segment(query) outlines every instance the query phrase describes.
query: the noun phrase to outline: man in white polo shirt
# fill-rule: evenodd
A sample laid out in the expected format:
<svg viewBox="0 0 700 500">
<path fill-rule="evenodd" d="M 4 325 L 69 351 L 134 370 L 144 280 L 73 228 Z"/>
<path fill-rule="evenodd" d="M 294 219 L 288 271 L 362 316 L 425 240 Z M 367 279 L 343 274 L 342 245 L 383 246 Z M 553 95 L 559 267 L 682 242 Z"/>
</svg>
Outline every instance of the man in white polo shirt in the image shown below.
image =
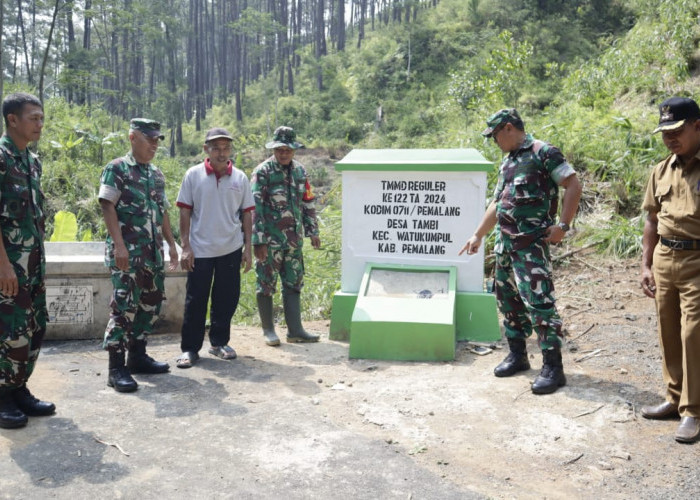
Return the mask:
<svg viewBox="0 0 700 500">
<path fill-rule="evenodd" d="M 236 358 L 236 351 L 228 345 L 230 338 L 230 323 L 238 304 L 240 293 L 240 268 L 244 265 L 244 272 L 248 272 L 252 266 L 251 234 L 254 203 L 248 177 L 230 162 L 233 139 L 229 132 L 222 128 L 213 128 L 207 132 L 203 148 L 207 156 L 204 162 L 188 169 L 183 179 L 176 203 L 180 209 L 181 265 L 188 273 L 183 324 L 181 334 L 181 353 L 176 365 L 181 368 L 189 368 L 196 362 L 203 344 L 208 300 L 211 292 L 210 323 L 209 338 L 211 343 L 210 354 L 228 360 Z"/>
</svg>

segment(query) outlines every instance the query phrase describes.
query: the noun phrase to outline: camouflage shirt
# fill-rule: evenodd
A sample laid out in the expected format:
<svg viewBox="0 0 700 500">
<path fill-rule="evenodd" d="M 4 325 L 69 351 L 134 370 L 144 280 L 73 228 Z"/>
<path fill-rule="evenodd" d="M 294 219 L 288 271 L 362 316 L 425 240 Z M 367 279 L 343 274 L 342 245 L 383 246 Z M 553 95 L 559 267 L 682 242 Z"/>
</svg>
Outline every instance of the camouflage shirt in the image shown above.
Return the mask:
<svg viewBox="0 0 700 500">
<path fill-rule="evenodd" d="M 130 152 L 125 156 L 114 160 L 104 168 L 98 198 L 108 200 L 114 203 L 123 239 L 129 253 L 130 267 L 134 269 L 145 267 L 157 269 L 162 268 L 164 263 L 162 226 L 164 214 L 169 205 L 165 193 L 165 178 L 161 171 L 152 164 L 138 164 Z M 110 235 L 106 242 L 106 253 L 105 264 L 111 267 L 116 265 L 114 254 L 114 243 Z"/>
<path fill-rule="evenodd" d="M 283 167 L 272 156 L 255 168 L 252 175 L 251 185 L 255 206 L 253 224 L 252 245 L 266 244 L 274 248 L 297 248 L 302 246 L 304 236 L 318 236 L 318 227 L 314 199 L 305 169 L 300 163 L 294 160 L 290 166 Z"/>
<path fill-rule="evenodd" d="M 547 228 L 553 224 L 558 208 L 558 185 L 575 172 L 559 149 L 547 143 L 536 140 L 530 134 L 526 134 L 525 140 L 519 149 L 508 154 L 500 165 L 498 182 L 494 194 L 497 205 L 497 214 L 499 229 L 496 234 L 496 252 L 502 251 L 504 240 L 517 249 L 526 247 L 545 233 Z"/>
<path fill-rule="evenodd" d="M 19 151 L 9 136 L 3 135 L 0 139 L 0 228 L 5 249 L 9 259 L 13 264 L 20 286 L 26 284 L 33 285 L 42 284 L 45 273 L 44 237 L 45 231 L 45 218 L 43 206 L 44 198 L 40 188 L 40 180 L 42 172 L 41 164 L 37 157 L 27 149 L 23 152 Z"/>
</svg>

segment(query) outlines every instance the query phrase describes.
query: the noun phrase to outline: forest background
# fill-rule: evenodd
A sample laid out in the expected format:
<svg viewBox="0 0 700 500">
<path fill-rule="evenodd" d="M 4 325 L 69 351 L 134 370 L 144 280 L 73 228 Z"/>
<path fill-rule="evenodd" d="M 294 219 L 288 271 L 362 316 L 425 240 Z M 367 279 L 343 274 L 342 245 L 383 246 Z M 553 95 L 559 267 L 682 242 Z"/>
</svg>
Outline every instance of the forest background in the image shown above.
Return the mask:
<svg viewBox="0 0 700 500">
<path fill-rule="evenodd" d="M 154 162 L 166 173 L 168 198 L 174 201 L 185 169 L 202 160 L 201 144 L 205 129 L 223 125 L 235 135 L 236 165 L 248 173 L 267 155 L 263 147 L 277 124 L 293 126 L 312 154 L 327 159 L 309 166 L 310 177 L 319 192 L 323 251 L 306 253 L 308 272 L 304 297 L 306 318 L 329 317 L 331 296 L 340 286 L 340 185 L 327 166 L 353 148 L 476 148 L 497 165 L 502 155 L 495 145 L 481 137 L 485 117 L 499 108 L 517 106 L 529 132 L 560 147 L 584 181 L 584 195 L 571 245 L 596 247 L 602 252 L 622 257 L 638 255 L 644 218 L 639 205 L 650 167 L 667 154 L 659 136 L 650 135 L 658 119 L 657 105 L 670 94 L 696 97 L 700 75 L 700 0 L 153 0 L 145 3 L 131 0 L 0 0 L 0 95 L 23 89 L 41 95 L 47 117 L 42 140 L 34 147 L 44 162 L 43 187 L 48 202 L 49 236 L 53 231 L 53 215 L 62 209 L 77 215 L 79 239 L 103 239 L 106 233 L 96 196 L 103 164 L 128 151 L 128 119 L 139 115 L 160 120 L 167 137 Z M 254 279 L 251 272 L 245 277 L 237 321 L 254 321 Z"/>
</svg>

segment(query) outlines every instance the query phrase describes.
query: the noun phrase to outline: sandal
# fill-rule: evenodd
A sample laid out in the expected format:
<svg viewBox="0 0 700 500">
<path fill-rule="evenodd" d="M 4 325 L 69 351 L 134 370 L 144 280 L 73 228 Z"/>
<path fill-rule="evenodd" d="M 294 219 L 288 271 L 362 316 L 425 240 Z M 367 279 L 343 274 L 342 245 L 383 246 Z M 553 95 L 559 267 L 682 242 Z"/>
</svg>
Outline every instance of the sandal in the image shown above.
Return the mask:
<svg viewBox="0 0 700 500">
<path fill-rule="evenodd" d="M 237 357 L 236 351 L 231 347 L 227 345 L 222 346 L 211 346 L 208 352 L 213 355 L 225 360 L 231 360 Z"/>
<path fill-rule="evenodd" d="M 191 351 L 185 351 L 177 358 L 176 363 L 177 368 L 189 368 L 193 366 L 195 362 L 199 359 L 199 355 L 195 352 Z"/>
</svg>

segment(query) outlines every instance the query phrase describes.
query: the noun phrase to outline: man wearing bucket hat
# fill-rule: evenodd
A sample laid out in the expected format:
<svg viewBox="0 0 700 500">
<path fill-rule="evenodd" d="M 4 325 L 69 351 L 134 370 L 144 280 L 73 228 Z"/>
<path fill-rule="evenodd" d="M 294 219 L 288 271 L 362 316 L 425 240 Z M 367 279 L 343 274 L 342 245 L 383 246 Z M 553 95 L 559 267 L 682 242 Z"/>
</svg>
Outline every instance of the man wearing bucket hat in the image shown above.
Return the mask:
<svg viewBox="0 0 700 500">
<path fill-rule="evenodd" d="M 288 342 L 317 342 L 320 336 L 305 331 L 301 323 L 300 292 L 303 286 L 304 268 L 302 249 L 304 235 L 309 237 L 314 249 L 321 248 L 313 194 L 303 165 L 293 159 L 295 150 L 304 146 L 296 140 L 296 132 L 291 127 L 281 126 L 276 129 L 272 140 L 265 147 L 273 150 L 273 155 L 257 166 L 253 172 L 251 185 L 255 204 L 252 240 L 256 262 L 257 287 L 256 296 L 266 344 L 275 347 L 281 343 L 274 329 L 273 301 L 278 273 L 282 283 L 282 293 Z"/>
<path fill-rule="evenodd" d="M 501 165 L 493 199 L 475 232 L 459 253 L 474 254 L 480 249 L 483 237 L 497 224 L 495 251 L 496 257 L 495 286 L 499 309 L 504 317 L 504 325 L 510 353 L 494 370 L 496 377 L 507 377 L 530 368 L 525 340 L 534 330 L 543 356 L 543 368 L 530 388 L 534 394 L 550 394 L 566 384 L 561 355 L 562 321 L 556 310 L 548 244 L 560 242 L 568 230 L 577 210 L 582 188 L 574 170 L 557 147 L 535 139 L 525 132 L 524 124 L 515 108 L 500 110 L 488 118 L 487 127 L 481 134 L 493 139 L 506 156 Z M 559 186 L 565 189 L 558 224 L 554 221 L 558 208 Z"/>
<path fill-rule="evenodd" d="M 159 313 L 164 298 L 164 267 L 163 238 L 169 244 L 170 270 L 174 270 L 178 263 L 178 255 L 167 212 L 169 205 L 165 192 L 165 179 L 161 171 L 150 163 L 156 154 L 159 140 L 164 139 L 158 122 L 142 118 L 133 118 L 130 123 L 129 139 L 132 148 L 128 154 L 109 163 L 103 170 L 98 196 L 108 232 L 105 263 L 110 269 L 113 292 L 110 304 L 111 314 L 106 328 L 103 346 L 109 353 L 108 385 L 120 393 L 137 391 L 137 382 L 132 378 L 131 373 L 163 373 L 169 370 L 169 364 L 156 361 L 146 354 L 146 342 Z M 128 359 L 125 365 L 125 353 L 128 349 Z"/>
<path fill-rule="evenodd" d="M 231 320 L 236 310 L 240 295 L 240 269 L 242 264 L 246 273 L 252 266 L 251 232 L 254 204 L 248 178 L 242 171 L 234 167 L 231 159 L 233 138 L 229 132 L 222 128 L 212 128 L 206 134 L 203 148 L 208 157 L 203 162 L 188 169 L 183 179 L 177 199 L 177 205 L 180 210 L 180 235 L 182 244 L 181 267 L 188 272 L 183 323 L 181 333 L 181 354 L 176 361 L 179 368 L 189 368 L 197 361 L 204 338 L 208 302 L 211 295 L 209 339 L 211 344 L 209 353 L 225 360 L 235 359 L 238 355 L 229 344 L 231 333 Z"/>
<path fill-rule="evenodd" d="M 694 100 L 682 97 L 673 97 L 661 102 L 659 123 L 654 133 L 661 132 L 663 142 L 671 154 L 653 168 L 647 187 L 642 209 L 648 212 L 644 227 L 641 275 L 641 286 L 647 296 L 655 299 L 658 319 L 658 328 L 662 357 L 662 370 L 666 391 L 666 401 L 655 406 L 642 407 L 641 413 L 647 419 L 682 418 L 674 438 L 679 442 L 692 443 L 700 439 L 700 308 L 700 203 L 700 109 Z"/>
</svg>

